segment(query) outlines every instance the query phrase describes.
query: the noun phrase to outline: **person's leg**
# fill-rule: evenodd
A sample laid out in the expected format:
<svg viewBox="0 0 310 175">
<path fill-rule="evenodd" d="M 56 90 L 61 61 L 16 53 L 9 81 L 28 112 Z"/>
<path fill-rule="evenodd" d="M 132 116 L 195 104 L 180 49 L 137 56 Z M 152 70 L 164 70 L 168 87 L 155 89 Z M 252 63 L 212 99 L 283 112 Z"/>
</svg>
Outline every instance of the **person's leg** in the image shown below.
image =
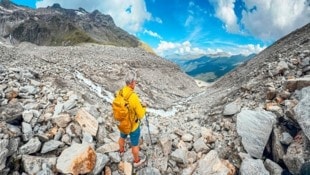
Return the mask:
<svg viewBox="0 0 310 175">
<path fill-rule="evenodd" d="M 127 137 L 127 135 L 121 133 L 120 136 L 119 141 L 118 139 L 119 147 L 119 152 L 122 153 L 126 150 L 124 148 L 125 144 L 125 140 Z"/>
<path fill-rule="evenodd" d="M 140 125 L 135 131 L 130 134 L 130 138 L 132 147 L 132 155 L 133 153 L 134 162 L 138 162 L 140 160 L 139 157 L 139 146 L 140 130 Z"/>
<path fill-rule="evenodd" d="M 132 146 L 132 153 L 134 158 L 134 162 L 136 163 L 139 162 L 140 158 L 139 157 L 139 146 Z"/>
</svg>

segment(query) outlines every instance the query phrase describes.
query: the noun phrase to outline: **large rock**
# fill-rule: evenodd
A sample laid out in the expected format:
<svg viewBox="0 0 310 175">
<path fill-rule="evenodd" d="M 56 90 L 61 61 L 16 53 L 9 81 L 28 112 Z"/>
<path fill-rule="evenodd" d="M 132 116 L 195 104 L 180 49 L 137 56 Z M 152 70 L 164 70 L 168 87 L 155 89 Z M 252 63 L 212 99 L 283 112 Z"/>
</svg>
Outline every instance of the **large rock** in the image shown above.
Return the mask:
<svg viewBox="0 0 310 175">
<path fill-rule="evenodd" d="M 98 129 L 98 122 L 95 117 L 94 117 L 83 108 L 81 108 L 77 113 L 75 118 L 82 128 L 85 131 L 93 135 L 94 136 L 96 136 Z"/>
<path fill-rule="evenodd" d="M 105 144 L 100 147 L 96 149 L 96 152 L 104 154 L 105 153 L 114 152 L 119 150 L 119 144 L 115 142 L 111 142 L 106 144 Z"/>
<path fill-rule="evenodd" d="M 260 159 L 255 159 L 247 158 L 243 160 L 240 169 L 240 175 L 269 175 L 269 173 L 264 166 L 263 161 Z"/>
<path fill-rule="evenodd" d="M 302 165 L 305 161 L 305 153 L 303 147 L 304 146 L 300 143 L 298 143 L 303 141 L 301 140 L 297 141 L 295 141 L 289 145 L 289 146 L 286 153 L 283 157 L 283 160 L 289 171 L 293 174 L 298 174 L 300 169 Z M 296 135 L 298 136 L 296 137 L 301 139 L 301 135 Z"/>
<path fill-rule="evenodd" d="M 233 169 L 233 170 L 228 167 L 227 168 L 227 163 L 220 160 L 216 151 L 212 150 L 205 156 L 205 157 L 200 160 L 199 159 L 198 165 L 196 169 L 193 174 L 194 175 L 210 174 L 215 175 L 232 175 L 235 173 L 235 169 Z"/>
<path fill-rule="evenodd" d="M 204 141 L 204 138 L 202 137 L 198 139 L 194 142 L 193 146 L 195 151 L 198 152 L 205 152 L 209 151 L 209 148 Z"/>
<path fill-rule="evenodd" d="M 96 163 L 94 168 L 92 172 L 92 174 L 94 174 L 95 175 L 100 173 L 100 171 L 101 173 L 103 169 L 106 164 L 109 160 L 109 157 L 107 155 L 99 153 L 96 153 Z"/>
<path fill-rule="evenodd" d="M 237 102 L 233 102 L 228 104 L 224 107 L 223 115 L 227 116 L 236 114 L 237 113 L 240 111 L 241 107 Z"/>
<path fill-rule="evenodd" d="M 272 152 L 273 160 L 276 162 L 280 162 L 278 161 L 283 160 L 284 150 L 284 148 L 280 141 L 281 139 L 281 128 L 279 127 L 274 127 L 272 134 Z"/>
<path fill-rule="evenodd" d="M 287 80 L 285 84 L 285 88 L 292 92 L 296 90 L 299 90 L 305 87 L 310 86 L 310 76 L 307 76 L 305 77 L 294 79 Z"/>
<path fill-rule="evenodd" d="M 9 143 L 9 145 L 7 147 L 9 151 L 8 156 L 10 156 L 17 152 L 19 146 L 21 141 L 20 138 L 21 137 L 17 137 L 15 138 L 10 138 Z"/>
<path fill-rule="evenodd" d="M 96 162 L 96 154 L 92 147 L 90 145 L 84 144 L 73 144 L 73 145 L 62 152 L 57 161 L 56 167 L 58 171 L 65 174 L 70 173 L 74 175 L 90 173 L 94 169 Z"/>
<path fill-rule="evenodd" d="M 186 164 L 187 164 L 187 150 L 182 149 L 178 149 L 174 151 L 171 153 L 171 159 L 174 160 L 179 163 Z"/>
<path fill-rule="evenodd" d="M 1 113 L 0 115 L 0 119 L 1 121 L 5 121 L 9 123 L 15 123 L 21 121 L 22 117 L 22 114 L 24 110 L 22 105 L 19 102 L 15 101 L 12 100 L 8 105 L 3 107 L 1 105 L 0 109 Z"/>
<path fill-rule="evenodd" d="M 276 121 L 276 117 L 273 113 L 265 111 L 242 110 L 238 115 L 237 118 L 237 130 L 238 134 L 242 137 L 242 143 L 246 151 L 252 156 L 256 158 L 261 158 L 266 144 L 268 141 L 273 125 Z"/>
<path fill-rule="evenodd" d="M 64 143 L 56 140 L 51 140 L 49 141 L 44 143 L 42 147 L 41 153 L 43 154 L 57 149 L 59 147 L 61 147 L 65 145 Z"/>
<path fill-rule="evenodd" d="M 270 175 L 281 175 L 281 174 L 283 170 L 281 166 L 280 166 L 276 163 L 269 159 L 266 159 L 264 163 L 264 165 L 266 168 L 270 173 Z"/>
<path fill-rule="evenodd" d="M 40 150 L 41 146 L 41 143 L 37 137 L 30 139 L 27 143 L 20 147 L 19 150 L 21 154 L 30 154 L 35 153 Z"/>
<path fill-rule="evenodd" d="M 136 173 L 139 174 L 144 175 L 142 174 L 147 175 L 161 175 L 160 171 L 158 169 L 151 167 L 145 167 L 147 168 L 143 168 Z"/>
<path fill-rule="evenodd" d="M 9 140 L 5 139 L 1 140 L 0 141 L 0 171 L 4 169 L 5 167 L 6 160 L 8 155 L 9 151 L 7 148 L 8 144 L 9 144 Z"/>
<path fill-rule="evenodd" d="M 303 88 L 301 91 L 300 97 L 301 99 L 295 108 L 296 117 L 295 115 L 295 117 L 300 126 L 307 137 L 310 139 L 310 87 L 306 87 L 308 88 Z"/>
<path fill-rule="evenodd" d="M 276 68 L 277 73 L 279 74 L 283 74 L 284 72 L 284 71 L 288 69 L 288 64 L 284 61 L 280 61 L 278 64 L 278 66 Z"/>
<path fill-rule="evenodd" d="M 169 155 L 171 153 L 172 143 L 171 139 L 166 135 L 162 136 L 159 140 L 159 142 L 161 146 L 163 152 L 165 156 Z"/>
<path fill-rule="evenodd" d="M 52 119 L 53 122 L 57 124 L 57 126 L 65 128 L 63 127 L 65 127 L 71 122 L 71 118 L 69 114 L 62 113 L 64 114 L 55 115 Z"/>
<path fill-rule="evenodd" d="M 32 95 L 36 94 L 38 90 L 37 89 L 35 86 L 28 85 L 28 86 L 21 87 L 20 90 L 21 93 L 25 93 L 31 95 Z"/>
<path fill-rule="evenodd" d="M 27 155 L 23 155 L 22 158 L 22 164 L 24 169 L 26 173 L 31 174 L 37 174 L 41 169 L 42 171 L 42 164 L 46 164 L 53 169 L 55 168 L 56 164 L 57 157 L 47 157 L 49 158 L 44 157 L 40 157 Z"/>
</svg>

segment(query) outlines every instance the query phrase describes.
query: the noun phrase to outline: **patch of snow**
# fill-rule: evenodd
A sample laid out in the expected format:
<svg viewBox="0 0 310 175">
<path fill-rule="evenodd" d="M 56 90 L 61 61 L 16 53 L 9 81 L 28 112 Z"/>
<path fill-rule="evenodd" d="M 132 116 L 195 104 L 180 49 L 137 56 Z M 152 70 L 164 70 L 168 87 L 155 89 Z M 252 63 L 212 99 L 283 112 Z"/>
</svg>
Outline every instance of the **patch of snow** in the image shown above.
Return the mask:
<svg viewBox="0 0 310 175">
<path fill-rule="evenodd" d="M 112 103 L 112 101 L 114 98 L 114 97 L 113 93 L 110 92 L 106 90 L 101 88 L 100 85 L 98 85 L 94 83 L 90 80 L 85 78 L 82 73 L 81 73 L 77 71 L 75 72 L 75 76 L 85 84 L 88 85 L 89 89 L 97 94 L 98 96 L 99 97 L 110 103 Z M 102 92 L 106 93 L 104 94 L 106 95 L 102 95 Z"/>
<path fill-rule="evenodd" d="M 147 112 L 152 113 L 159 116 L 164 117 L 174 116 L 178 110 L 174 107 L 170 110 L 166 111 L 162 109 L 159 109 L 147 108 Z"/>
<path fill-rule="evenodd" d="M 76 77 L 82 82 L 88 86 L 91 91 L 95 92 L 97 96 L 103 99 L 109 103 L 113 103 L 112 102 L 114 98 L 114 94 L 102 88 L 101 86 L 94 83 L 90 80 L 84 77 L 83 74 L 78 71 L 75 71 L 75 77 Z M 147 107 L 147 112 L 163 117 L 167 117 L 175 115 L 178 110 L 175 108 L 177 107 L 172 107 L 172 109 L 166 111 L 162 109 L 157 109 Z M 103 95 L 104 94 L 106 95 Z"/>
<path fill-rule="evenodd" d="M 18 6 L 14 6 L 16 9 L 21 10 L 26 10 L 26 8 Z"/>
<path fill-rule="evenodd" d="M 0 5 L 0 10 L 2 10 L 9 13 L 13 13 L 13 10 L 11 10 L 4 8 L 1 6 Z"/>
<path fill-rule="evenodd" d="M 75 11 L 76 15 L 82 16 L 86 15 L 85 14 L 79 11 Z"/>
<path fill-rule="evenodd" d="M 202 88 L 203 87 L 208 87 L 212 85 L 212 83 L 207 83 L 207 82 L 195 79 L 195 81 L 198 87 Z"/>
</svg>

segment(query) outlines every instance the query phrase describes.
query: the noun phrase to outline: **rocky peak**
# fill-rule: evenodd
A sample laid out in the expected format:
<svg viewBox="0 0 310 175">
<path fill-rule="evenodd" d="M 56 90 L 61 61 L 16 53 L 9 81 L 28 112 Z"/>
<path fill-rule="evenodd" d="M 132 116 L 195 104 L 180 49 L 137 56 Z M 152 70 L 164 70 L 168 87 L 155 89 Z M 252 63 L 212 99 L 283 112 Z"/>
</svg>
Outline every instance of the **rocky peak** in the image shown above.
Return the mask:
<svg viewBox="0 0 310 175">
<path fill-rule="evenodd" d="M 56 3 L 54 3 L 51 7 L 51 8 L 56 9 L 62 9 L 60 4 Z"/>
<path fill-rule="evenodd" d="M 8 9 L 12 7 L 12 5 L 10 1 L 11 0 L 2 0 L 0 3 L 3 7 L 8 8 Z"/>
<path fill-rule="evenodd" d="M 54 4 L 53 6 L 45 8 L 40 8 L 35 10 L 24 7 L 20 7 L 16 5 L 8 7 L 0 4 L 0 15 L 2 20 L 0 22 L 0 34 L 2 37 L 9 38 L 12 44 L 24 41 L 30 42 L 39 45 L 52 45 L 56 46 L 61 45 L 75 45 L 81 43 L 87 42 L 129 47 L 138 47 L 140 43 L 137 38 L 129 34 L 120 28 L 116 26 L 111 16 L 103 14 L 97 10 L 91 13 L 89 13 L 83 9 L 76 10 L 72 9 L 64 9 L 58 4 Z"/>
<path fill-rule="evenodd" d="M 105 26 L 115 26 L 114 22 L 111 16 L 109 15 L 105 15 L 100 12 L 97 10 L 94 11 L 89 15 L 90 19 L 98 23 L 99 24 L 101 24 Z"/>
</svg>

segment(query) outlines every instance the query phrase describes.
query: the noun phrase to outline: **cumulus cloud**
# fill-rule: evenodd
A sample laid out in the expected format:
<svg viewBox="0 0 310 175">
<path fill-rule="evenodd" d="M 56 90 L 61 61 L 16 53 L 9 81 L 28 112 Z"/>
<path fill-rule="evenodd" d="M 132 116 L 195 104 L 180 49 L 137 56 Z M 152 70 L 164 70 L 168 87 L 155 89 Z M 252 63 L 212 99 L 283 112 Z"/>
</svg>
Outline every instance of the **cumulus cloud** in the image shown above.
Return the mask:
<svg viewBox="0 0 310 175">
<path fill-rule="evenodd" d="M 191 43 L 188 41 L 186 41 L 182 43 L 174 42 L 160 41 L 159 45 L 158 46 L 154 51 L 159 55 L 163 57 L 175 54 L 182 55 L 191 55 L 192 58 L 198 58 L 194 56 L 198 56 L 205 55 L 213 54 L 211 55 L 225 53 L 229 55 L 236 55 L 238 54 L 249 55 L 253 53 L 257 53 L 256 54 L 260 52 L 266 48 L 266 46 L 261 46 L 258 44 L 254 45 L 252 44 L 242 45 L 238 45 L 234 44 L 229 47 L 221 48 L 208 48 L 204 49 L 196 47 L 193 47 Z"/>
<path fill-rule="evenodd" d="M 142 32 L 145 34 L 147 34 L 153 37 L 160 39 L 162 39 L 162 37 L 157 33 L 146 29 Z"/>
<path fill-rule="evenodd" d="M 255 53 L 257 54 L 266 48 L 266 46 L 261 46 L 258 44 L 254 45 L 252 44 L 249 44 L 245 45 L 239 45 L 235 48 L 233 48 L 231 49 L 231 53 L 235 55 L 236 54 L 251 55 L 249 54 Z"/>
<path fill-rule="evenodd" d="M 247 10 L 248 11 L 243 11 L 242 15 L 243 17 L 241 21 L 247 30 L 252 34 L 260 38 L 265 40 L 272 39 L 277 39 L 302 26 L 309 23 L 310 17 L 310 7 L 307 2 L 307 0 L 266 0 L 262 1 L 252 0 L 244 0 Z"/>
<path fill-rule="evenodd" d="M 237 17 L 234 11 L 234 8 L 235 0 L 210 0 L 210 1 L 213 5 L 215 9 L 215 16 L 225 23 L 225 29 L 229 32 L 233 33 L 237 33 L 240 31 L 237 22 Z"/>
<path fill-rule="evenodd" d="M 191 43 L 188 41 L 186 41 L 182 43 L 175 42 L 160 41 L 159 45 L 158 46 L 155 50 L 156 53 L 161 56 L 165 56 L 174 54 L 185 55 L 199 55 L 206 54 L 206 51 L 202 49 L 196 47 L 192 47 Z"/>
<path fill-rule="evenodd" d="M 226 31 L 233 33 L 241 33 L 245 32 L 258 38 L 265 40 L 275 40 L 304 25 L 309 23 L 310 15 L 310 8 L 308 0 L 242 0 L 246 8 L 242 11 L 242 15 L 239 20 L 240 20 L 238 25 L 238 19 L 234 10 L 234 5 L 237 0 L 209 0 L 214 7 L 215 11 L 215 16 L 221 20 L 225 25 Z M 239 25 L 243 27 L 241 32 Z"/>
<path fill-rule="evenodd" d="M 55 3 L 59 3 L 62 7 L 67 8 L 76 9 L 80 7 L 84 8 L 86 10 L 91 12 L 97 9 L 104 14 L 108 14 L 112 16 L 116 25 L 122 28 L 131 33 L 135 33 L 142 30 L 144 22 L 151 19 L 151 15 L 146 9 L 146 5 L 144 0 L 129 0 L 123 1 L 107 0 L 101 1 L 103 0 L 76 0 L 72 1 L 64 0 L 43 0 L 37 2 L 36 5 L 38 7 L 45 7 L 53 5 Z"/>
</svg>

